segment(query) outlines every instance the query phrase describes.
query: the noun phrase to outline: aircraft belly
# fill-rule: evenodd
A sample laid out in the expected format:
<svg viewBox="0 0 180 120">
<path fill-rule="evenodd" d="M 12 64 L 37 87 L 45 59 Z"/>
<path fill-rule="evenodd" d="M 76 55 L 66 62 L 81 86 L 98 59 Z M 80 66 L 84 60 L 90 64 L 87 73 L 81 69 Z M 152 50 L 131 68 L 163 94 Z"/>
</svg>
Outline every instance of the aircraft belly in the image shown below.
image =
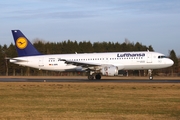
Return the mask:
<svg viewBox="0 0 180 120">
<path fill-rule="evenodd" d="M 134 65 L 136 64 L 130 65 L 124 65 L 124 70 L 139 70 L 152 69 L 158 69 L 166 67 L 163 65 L 165 64 L 156 64 L 151 63 L 147 64 L 140 64 Z"/>
<path fill-rule="evenodd" d="M 76 69 L 77 66 L 72 65 L 60 64 L 48 64 L 50 65 L 45 65 L 42 69 L 46 70 L 59 71 L 65 71 L 69 69 Z"/>
</svg>

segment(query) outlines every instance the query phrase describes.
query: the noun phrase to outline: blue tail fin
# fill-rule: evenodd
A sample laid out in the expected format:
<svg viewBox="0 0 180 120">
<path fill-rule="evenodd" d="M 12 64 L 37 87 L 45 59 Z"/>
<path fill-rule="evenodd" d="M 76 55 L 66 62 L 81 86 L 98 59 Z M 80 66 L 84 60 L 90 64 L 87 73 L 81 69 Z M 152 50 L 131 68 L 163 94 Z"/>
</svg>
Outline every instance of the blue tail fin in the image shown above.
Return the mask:
<svg viewBox="0 0 180 120">
<path fill-rule="evenodd" d="M 26 56 L 41 55 L 41 53 L 37 51 L 37 50 L 31 43 L 23 34 L 20 30 L 12 30 L 13 37 L 15 42 L 16 49 L 18 53 L 18 55 L 19 57 Z"/>
</svg>

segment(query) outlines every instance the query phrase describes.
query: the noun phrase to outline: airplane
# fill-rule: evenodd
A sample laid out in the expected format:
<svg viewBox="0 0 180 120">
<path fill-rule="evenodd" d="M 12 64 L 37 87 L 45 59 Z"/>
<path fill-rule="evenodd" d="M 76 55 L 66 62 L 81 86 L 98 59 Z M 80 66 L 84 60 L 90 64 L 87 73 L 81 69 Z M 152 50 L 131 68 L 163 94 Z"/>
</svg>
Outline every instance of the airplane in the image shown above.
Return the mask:
<svg viewBox="0 0 180 120">
<path fill-rule="evenodd" d="M 171 59 L 167 58 L 164 54 L 156 52 L 147 51 L 127 52 L 115 52 L 93 53 L 84 53 L 78 54 L 80 53 L 68 54 L 55 54 L 45 55 L 39 52 L 26 37 L 20 30 L 12 30 L 11 29 L 14 40 L 17 52 L 18 53 L 18 57 L 12 58 L 10 60 L 11 63 L 18 64 L 24 66 L 26 66 L 39 69 L 40 70 L 61 71 L 84 71 L 88 72 L 88 78 L 89 80 L 96 79 L 101 79 L 101 75 L 108 76 L 117 76 L 119 70 L 148 70 L 149 78 L 151 80 L 153 79 L 152 70 L 155 69 L 159 69 L 169 67 L 173 65 L 174 63 Z"/>
</svg>

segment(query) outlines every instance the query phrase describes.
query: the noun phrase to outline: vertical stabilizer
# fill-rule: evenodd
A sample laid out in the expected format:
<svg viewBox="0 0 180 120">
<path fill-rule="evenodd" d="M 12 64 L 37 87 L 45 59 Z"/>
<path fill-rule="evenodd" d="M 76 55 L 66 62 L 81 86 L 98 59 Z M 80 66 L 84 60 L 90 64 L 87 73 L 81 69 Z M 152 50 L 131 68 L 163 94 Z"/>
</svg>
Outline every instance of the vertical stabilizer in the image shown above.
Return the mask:
<svg viewBox="0 0 180 120">
<path fill-rule="evenodd" d="M 12 32 L 16 48 L 19 57 L 26 56 L 41 55 L 41 53 L 37 51 L 37 50 L 31 43 L 23 34 L 20 30 L 12 30 Z"/>
</svg>

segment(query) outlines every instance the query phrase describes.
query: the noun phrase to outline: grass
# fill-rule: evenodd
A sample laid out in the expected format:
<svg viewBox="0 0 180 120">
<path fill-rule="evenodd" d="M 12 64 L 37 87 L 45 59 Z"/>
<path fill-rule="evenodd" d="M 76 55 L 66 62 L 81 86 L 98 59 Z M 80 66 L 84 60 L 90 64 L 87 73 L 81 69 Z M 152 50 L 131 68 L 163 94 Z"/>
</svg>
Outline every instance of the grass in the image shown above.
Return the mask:
<svg viewBox="0 0 180 120">
<path fill-rule="evenodd" d="M 20 83 L 0 83 L 0 119 L 4 120 L 8 119 L 14 119 L 22 120 L 31 119 L 56 120 L 60 119 L 69 120 L 82 120 L 86 119 L 105 120 L 118 120 L 122 119 L 129 120 L 133 119 L 137 120 L 162 119 L 172 120 L 176 120 L 180 119 L 180 84 L 168 83 L 170 84 L 146 83 L 82 83 L 34 83 L 22 82 Z"/>
</svg>

